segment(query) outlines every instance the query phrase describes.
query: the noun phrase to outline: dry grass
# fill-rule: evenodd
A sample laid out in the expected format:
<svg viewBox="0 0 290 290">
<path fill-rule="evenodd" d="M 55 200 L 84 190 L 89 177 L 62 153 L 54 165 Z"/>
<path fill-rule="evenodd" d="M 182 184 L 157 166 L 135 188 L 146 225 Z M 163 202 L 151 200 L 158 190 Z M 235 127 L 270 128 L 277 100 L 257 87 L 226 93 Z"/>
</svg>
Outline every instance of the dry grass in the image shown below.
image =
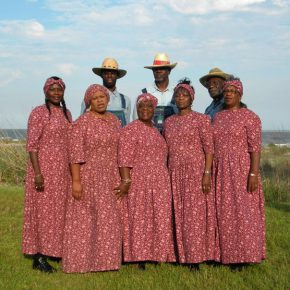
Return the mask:
<svg viewBox="0 0 290 290">
<path fill-rule="evenodd" d="M 269 202 L 285 202 L 290 201 L 290 148 L 276 146 L 274 145 L 264 146 L 262 151 L 261 166 L 262 178 L 266 201 Z M 27 154 L 25 150 L 25 141 L 13 141 L 1 138 L 0 140 L 0 183 L 6 183 L 20 185 L 24 182 L 27 159 Z M 1 130 L 0 132 L 0 138 L 1 136 Z"/>
<path fill-rule="evenodd" d="M 25 173 L 27 160 L 27 154 L 25 150 L 24 130 L 1 130 L 0 128 L 0 182 L 5 183 L 16 184 L 20 185 L 24 180 Z M 14 136 L 12 138 L 8 136 L 8 131 L 10 136 Z"/>
</svg>

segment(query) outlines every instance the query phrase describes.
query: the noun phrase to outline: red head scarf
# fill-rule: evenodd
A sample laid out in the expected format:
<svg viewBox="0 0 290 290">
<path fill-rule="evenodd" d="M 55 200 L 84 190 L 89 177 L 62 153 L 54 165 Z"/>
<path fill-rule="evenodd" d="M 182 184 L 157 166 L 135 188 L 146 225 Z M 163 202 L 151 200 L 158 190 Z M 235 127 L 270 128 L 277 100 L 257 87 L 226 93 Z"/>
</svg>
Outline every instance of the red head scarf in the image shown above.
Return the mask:
<svg viewBox="0 0 290 290">
<path fill-rule="evenodd" d="M 223 90 L 225 90 L 228 86 L 232 86 L 235 87 L 240 94 L 241 98 L 243 94 L 243 86 L 241 81 L 239 80 L 231 80 L 229 81 L 225 81 L 223 86 Z"/>
<path fill-rule="evenodd" d="M 183 83 L 176 85 L 176 87 L 174 89 L 174 94 L 177 90 L 177 89 L 181 87 L 188 91 L 192 100 L 193 101 L 195 97 L 195 92 L 193 88 L 190 85 L 186 84 L 181 84 Z"/>
<path fill-rule="evenodd" d="M 156 108 L 158 103 L 158 99 L 156 97 L 149 93 L 144 93 L 140 95 L 137 98 L 136 104 L 138 107 L 138 104 L 142 102 L 147 100 L 151 102 L 153 105 L 154 109 Z"/>
<path fill-rule="evenodd" d="M 47 79 L 44 85 L 43 89 L 45 96 L 47 93 L 47 92 L 52 85 L 56 84 L 60 85 L 63 89 L 64 91 L 65 89 L 65 84 L 61 78 L 56 79 L 53 77 L 51 77 Z"/>
<path fill-rule="evenodd" d="M 88 108 L 90 105 L 91 99 L 92 101 L 93 95 L 97 92 L 101 92 L 105 94 L 105 97 L 106 95 L 109 101 L 110 99 L 110 98 L 109 94 L 108 89 L 101 85 L 97 84 L 91 84 L 87 89 L 85 93 L 84 100 L 86 108 Z"/>
</svg>

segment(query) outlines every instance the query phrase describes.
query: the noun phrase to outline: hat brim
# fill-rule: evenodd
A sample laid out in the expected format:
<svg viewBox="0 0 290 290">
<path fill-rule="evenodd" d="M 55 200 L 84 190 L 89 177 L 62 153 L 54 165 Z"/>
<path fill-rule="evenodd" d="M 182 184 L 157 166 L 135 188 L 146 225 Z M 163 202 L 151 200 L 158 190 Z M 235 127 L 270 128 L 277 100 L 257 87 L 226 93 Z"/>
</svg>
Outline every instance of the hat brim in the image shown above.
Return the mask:
<svg viewBox="0 0 290 290">
<path fill-rule="evenodd" d="M 172 63 L 174 64 L 164 65 L 165 64 L 159 65 L 145 66 L 143 67 L 149 69 L 164 67 L 167 67 L 172 69 L 178 64 L 176 63 Z"/>
<path fill-rule="evenodd" d="M 102 71 L 105 70 L 116 70 L 118 73 L 118 77 L 117 77 L 118 79 L 124 77 L 126 75 L 127 71 L 122 69 L 118 69 L 106 68 L 92 68 L 92 71 L 97 75 L 101 77 L 102 77 Z"/>
<path fill-rule="evenodd" d="M 218 72 L 214 73 L 208 74 L 200 78 L 200 82 L 203 86 L 207 88 L 207 82 L 209 78 L 216 77 L 221 78 L 225 80 L 226 80 L 232 75 L 222 72 Z"/>
</svg>

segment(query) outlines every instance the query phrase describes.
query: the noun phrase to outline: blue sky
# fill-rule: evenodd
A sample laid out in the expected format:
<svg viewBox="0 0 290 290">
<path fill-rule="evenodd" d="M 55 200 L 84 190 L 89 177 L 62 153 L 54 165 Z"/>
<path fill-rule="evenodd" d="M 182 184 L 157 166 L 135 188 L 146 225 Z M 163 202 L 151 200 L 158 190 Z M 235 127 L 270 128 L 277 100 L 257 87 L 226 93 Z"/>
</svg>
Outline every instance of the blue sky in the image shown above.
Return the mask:
<svg viewBox="0 0 290 290">
<path fill-rule="evenodd" d="M 118 60 L 120 68 L 128 70 L 127 75 L 118 81 L 117 87 L 134 101 L 141 89 L 153 81 L 152 72 L 143 67 L 152 64 L 154 56 L 157 52 L 165 52 L 169 55 L 171 62 L 178 62 L 176 68 L 171 72 L 170 79 L 173 84 L 185 76 L 190 78 L 196 91 L 196 97 L 193 108 L 201 113 L 211 101 L 206 89 L 199 83 L 199 78 L 208 72 L 211 68 L 216 67 L 240 77 L 244 85 L 243 101 L 262 118 L 263 129 L 290 130 L 290 95 L 289 91 L 290 77 L 290 0 L 210 0 L 196 1 L 190 0 L 129 1 L 57 0 L 13 0 L 1 5 L 0 16 L 0 100 L 0 128 L 25 128 L 31 108 L 43 103 L 44 98 L 42 87 L 47 77 L 57 75 L 63 78 L 67 86 L 65 97 L 68 106 L 72 112 L 74 119 L 78 117 L 85 89 L 92 83 L 101 83 L 101 79 L 92 73 L 91 68 L 100 66 L 105 57 L 113 57 Z"/>
</svg>

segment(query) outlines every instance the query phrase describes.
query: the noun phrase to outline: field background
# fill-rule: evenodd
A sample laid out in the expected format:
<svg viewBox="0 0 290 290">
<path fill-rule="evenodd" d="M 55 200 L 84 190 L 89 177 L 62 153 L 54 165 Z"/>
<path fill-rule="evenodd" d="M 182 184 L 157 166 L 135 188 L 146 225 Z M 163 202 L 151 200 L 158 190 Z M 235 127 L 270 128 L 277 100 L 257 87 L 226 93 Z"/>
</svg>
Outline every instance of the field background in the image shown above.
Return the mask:
<svg viewBox="0 0 290 290">
<path fill-rule="evenodd" d="M 46 274 L 32 270 L 32 263 L 31 259 L 24 257 L 21 252 L 21 241 L 23 202 L 24 193 L 23 188 L 26 161 L 27 157 L 24 148 L 24 143 L 18 142 L 0 142 L 0 274 L 0 289 L 51 289 L 55 290 L 62 289 L 237 289 L 290 289 L 290 237 L 289 233 L 290 217 L 290 148 L 271 145 L 263 148 L 261 167 L 266 203 L 267 259 L 259 265 L 253 265 L 240 272 L 234 273 L 226 266 L 217 266 L 202 264 L 199 272 L 190 272 L 186 267 L 164 264 L 159 266 L 148 265 L 145 271 L 140 271 L 132 265 L 124 265 L 119 272 L 92 273 L 86 274 L 65 274 L 61 272 L 58 262 L 51 262 L 59 271 L 53 274 Z"/>
</svg>

